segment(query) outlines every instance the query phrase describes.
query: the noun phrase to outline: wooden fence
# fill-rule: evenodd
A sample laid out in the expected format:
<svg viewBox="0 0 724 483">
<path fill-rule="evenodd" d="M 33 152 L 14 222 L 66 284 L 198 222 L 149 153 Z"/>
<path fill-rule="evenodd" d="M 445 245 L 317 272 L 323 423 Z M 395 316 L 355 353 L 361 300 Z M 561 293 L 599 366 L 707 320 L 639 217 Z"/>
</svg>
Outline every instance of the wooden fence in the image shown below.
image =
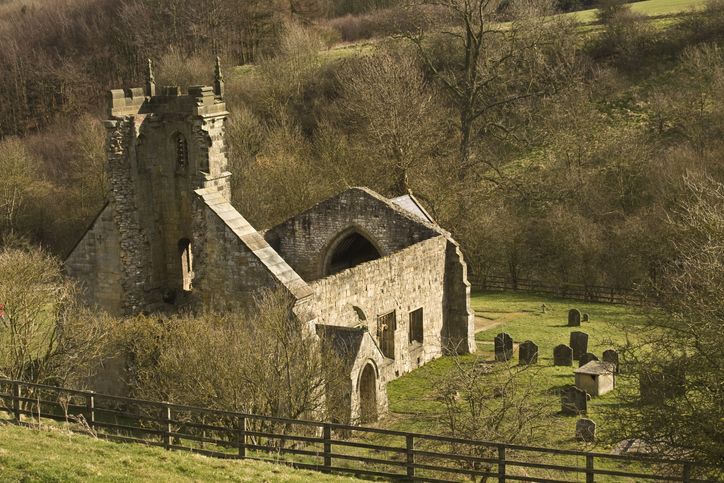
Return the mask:
<svg viewBox="0 0 724 483">
<path fill-rule="evenodd" d="M 511 290 L 515 291 L 532 292 L 559 297 L 594 302 L 637 305 L 643 302 L 642 298 L 632 290 L 602 286 L 566 283 L 553 284 L 535 280 L 519 279 L 515 281 L 507 277 L 497 276 L 478 276 L 470 274 L 469 280 L 473 288 L 477 290 L 494 291 Z"/>
<path fill-rule="evenodd" d="M 167 403 L 141 400 L 9 380 L 0 380 L 0 412 L 5 411 L 12 421 L 23 424 L 41 419 L 73 422 L 72 429 L 112 440 L 158 446 L 171 450 L 184 450 L 215 457 L 272 461 L 305 469 L 395 480 L 437 482 L 458 481 L 462 479 L 566 483 L 580 481 L 660 481 L 711 482 L 711 470 L 691 462 L 524 446 L 321 422 L 270 417 Z"/>
</svg>

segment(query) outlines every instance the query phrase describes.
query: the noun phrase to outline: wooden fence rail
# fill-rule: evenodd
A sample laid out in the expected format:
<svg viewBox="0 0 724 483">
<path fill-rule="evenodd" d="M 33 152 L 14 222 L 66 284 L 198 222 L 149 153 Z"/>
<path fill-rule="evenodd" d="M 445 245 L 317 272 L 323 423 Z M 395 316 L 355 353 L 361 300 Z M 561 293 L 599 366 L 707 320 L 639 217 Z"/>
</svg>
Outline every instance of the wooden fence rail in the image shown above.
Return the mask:
<svg viewBox="0 0 724 483">
<path fill-rule="evenodd" d="M 492 291 L 508 290 L 538 293 L 548 295 L 585 301 L 637 305 L 643 302 L 641 296 L 629 289 L 603 286 L 566 283 L 554 284 L 536 280 L 520 279 L 514 281 L 508 277 L 498 276 L 479 276 L 471 274 L 468 279 L 472 287 L 477 290 Z"/>
<path fill-rule="evenodd" d="M 272 461 L 312 470 L 407 481 L 442 482 L 468 480 L 529 481 L 559 483 L 606 481 L 655 481 L 712 482 L 713 469 L 686 461 L 547 448 L 469 440 L 451 437 L 314 421 L 279 418 L 107 395 L 86 391 L 0 379 L 0 410 L 10 414 L 12 420 L 20 425 L 37 418 L 80 423 L 72 426 L 77 431 L 85 431 L 110 440 L 140 443 L 176 450 L 189 451 L 215 457 Z"/>
</svg>

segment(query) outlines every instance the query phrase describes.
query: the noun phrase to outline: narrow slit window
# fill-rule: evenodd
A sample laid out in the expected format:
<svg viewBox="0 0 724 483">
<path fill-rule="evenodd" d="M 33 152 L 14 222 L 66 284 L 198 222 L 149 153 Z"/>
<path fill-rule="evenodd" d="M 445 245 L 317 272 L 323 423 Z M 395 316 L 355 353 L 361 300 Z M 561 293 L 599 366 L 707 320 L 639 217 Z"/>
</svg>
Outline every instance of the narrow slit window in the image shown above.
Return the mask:
<svg viewBox="0 0 724 483">
<path fill-rule="evenodd" d="M 396 318 L 395 311 L 379 316 L 377 322 L 378 323 L 377 332 L 378 341 L 382 352 L 385 357 L 393 359 L 395 358 L 395 343 L 394 336 L 396 329 Z"/>
<path fill-rule="evenodd" d="M 193 260 L 190 240 L 186 239 L 181 239 L 178 244 L 181 263 L 182 289 L 187 292 L 192 291 L 193 269 Z"/>
<path fill-rule="evenodd" d="M 174 137 L 174 142 L 176 153 L 176 166 L 178 170 L 186 170 L 188 166 L 188 145 L 185 137 L 180 133 L 176 133 Z"/>
<path fill-rule="evenodd" d="M 419 308 L 409 313 L 409 343 L 415 343 L 413 342 L 423 343 L 423 334 L 424 330 L 423 325 L 423 308 Z"/>
</svg>

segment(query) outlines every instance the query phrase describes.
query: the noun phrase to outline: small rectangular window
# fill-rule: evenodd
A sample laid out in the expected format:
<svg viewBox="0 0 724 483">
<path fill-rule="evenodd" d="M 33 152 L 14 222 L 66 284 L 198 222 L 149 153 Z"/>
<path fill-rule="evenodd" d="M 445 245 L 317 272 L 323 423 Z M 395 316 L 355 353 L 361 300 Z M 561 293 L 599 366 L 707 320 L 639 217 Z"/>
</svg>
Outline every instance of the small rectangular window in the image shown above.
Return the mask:
<svg viewBox="0 0 724 483">
<path fill-rule="evenodd" d="M 419 308 L 409 313 L 409 343 L 417 342 L 422 343 L 423 341 L 423 308 Z"/>
<path fill-rule="evenodd" d="M 377 336 L 381 351 L 385 357 L 395 359 L 395 346 L 394 335 L 396 328 L 396 320 L 395 311 L 379 316 L 377 320 Z"/>
</svg>

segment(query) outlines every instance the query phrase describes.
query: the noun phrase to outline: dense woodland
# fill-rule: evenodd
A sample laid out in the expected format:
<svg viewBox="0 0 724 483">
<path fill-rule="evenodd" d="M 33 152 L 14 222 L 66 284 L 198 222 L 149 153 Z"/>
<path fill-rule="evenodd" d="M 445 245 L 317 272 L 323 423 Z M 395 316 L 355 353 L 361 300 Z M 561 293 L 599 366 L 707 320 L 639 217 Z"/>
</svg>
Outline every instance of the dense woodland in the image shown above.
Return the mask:
<svg viewBox="0 0 724 483">
<path fill-rule="evenodd" d="M 671 208 L 685 194 L 684 177 L 724 178 L 722 124 L 724 7 L 715 1 L 699 14 L 687 14 L 664 28 L 612 3 L 602 10 L 599 24 L 587 30 L 554 13 L 544 1 L 499 5 L 485 14 L 505 27 L 482 32 L 477 44 L 457 35 L 466 23 L 465 12 L 446 9 L 443 1 L 391 6 L 384 2 L 281 2 L 153 0 L 56 0 L 39 2 L 10 1 L 0 5 L 0 73 L 0 123 L 1 143 L 0 224 L 2 234 L 26 237 L 64 255 L 102 205 L 105 195 L 102 115 L 106 89 L 141 84 L 143 58 L 155 59 L 158 84 L 209 83 L 214 53 L 226 64 L 227 102 L 233 115 L 228 131 L 234 183 L 234 204 L 261 230 L 348 186 L 364 185 L 391 196 L 411 190 L 460 242 L 476 277 L 491 275 L 628 288 L 657 277 L 671 250 L 668 219 Z M 333 49 L 354 21 L 359 19 L 375 40 Z M 465 59 L 477 47 L 475 66 Z"/>
<path fill-rule="evenodd" d="M 658 303 L 649 334 L 623 350 L 640 372 L 678 365 L 691 371 L 686 393 L 654 408 L 630 405 L 618 434 L 641 438 L 710 462 L 721 461 L 721 330 L 724 277 L 724 2 L 712 0 L 701 10 L 661 21 L 646 19 L 614 0 L 602 1 L 595 24 L 581 25 L 558 11 L 586 6 L 587 2 L 420 0 L 0 0 L 0 302 L 6 304 L 0 326 L 0 376 L 57 384 L 82 384 L 87 371 L 120 349 L 132 354 L 131 382 L 139 396 L 295 417 L 317 411 L 315 398 L 304 398 L 335 380 L 288 319 L 284 303 L 268 295 L 253 313 L 180 315 L 163 319 L 138 317 L 125 324 L 88 312 L 77 304 L 77 287 L 63 277 L 60 263 L 105 201 L 104 94 L 108 89 L 141 85 L 145 58 L 153 59 L 158 85 L 210 83 L 214 56 L 220 56 L 225 70 L 233 204 L 258 229 L 267 228 L 349 186 L 367 186 L 389 196 L 412 192 L 460 243 L 474 276 L 490 276 L 642 289 Z M 250 326 L 259 329 L 258 339 L 294 354 L 293 360 L 273 360 L 279 351 L 242 358 Z M 277 389 L 266 370 L 290 370 L 303 366 L 299 386 Z M 204 360 L 215 353 L 214 365 L 188 362 Z"/>
</svg>

